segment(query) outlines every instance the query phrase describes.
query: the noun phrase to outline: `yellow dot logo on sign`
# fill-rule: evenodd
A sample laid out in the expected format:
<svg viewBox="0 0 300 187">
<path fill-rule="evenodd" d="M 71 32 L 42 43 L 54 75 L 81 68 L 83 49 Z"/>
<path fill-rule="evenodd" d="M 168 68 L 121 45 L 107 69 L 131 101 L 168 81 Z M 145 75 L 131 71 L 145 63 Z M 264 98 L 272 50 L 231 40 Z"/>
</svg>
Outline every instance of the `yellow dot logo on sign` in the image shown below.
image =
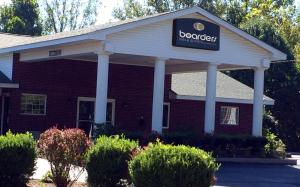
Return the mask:
<svg viewBox="0 0 300 187">
<path fill-rule="evenodd" d="M 194 23 L 193 26 L 195 30 L 199 31 L 203 31 L 205 28 L 205 26 L 201 23 Z"/>
</svg>

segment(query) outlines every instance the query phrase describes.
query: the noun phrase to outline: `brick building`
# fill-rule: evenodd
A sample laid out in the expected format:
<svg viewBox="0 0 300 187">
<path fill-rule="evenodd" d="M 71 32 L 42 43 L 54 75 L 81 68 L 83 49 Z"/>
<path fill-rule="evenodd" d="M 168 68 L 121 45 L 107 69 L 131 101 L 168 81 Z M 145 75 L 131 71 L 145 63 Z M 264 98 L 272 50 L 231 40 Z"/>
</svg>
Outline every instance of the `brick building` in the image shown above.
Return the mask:
<svg viewBox="0 0 300 187">
<path fill-rule="evenodd" d="M 221 133 L 250 134 L 261 137 L 263 105 L 274 105 L 274 100 L 263 95 L 264 73 L 270 64 L 286 59 L 286 55 L 200 8 L 196 7 L 164 14 L 160 14 L 135 20 L 90 27 L 79 30 L 38 37 L 12 35 L 4 33 L 0 33 L 0 81 L 1 99 L 0 103 L 1 133 L 5 132 L 9 129 L 16 132 L 30 131 L 39 133 L 56 124 L 62 127 L 79 127 L 88 132 L 92 124 L 108 122 L 124 130 L 150 132 L 175 131 L 184 128 L 194 130 L 200 134 L 207 133 Z M 224 70 L 237 70 L 240 69 L 254 69 L 254 90 L 220 72 Z"/>
</svg>

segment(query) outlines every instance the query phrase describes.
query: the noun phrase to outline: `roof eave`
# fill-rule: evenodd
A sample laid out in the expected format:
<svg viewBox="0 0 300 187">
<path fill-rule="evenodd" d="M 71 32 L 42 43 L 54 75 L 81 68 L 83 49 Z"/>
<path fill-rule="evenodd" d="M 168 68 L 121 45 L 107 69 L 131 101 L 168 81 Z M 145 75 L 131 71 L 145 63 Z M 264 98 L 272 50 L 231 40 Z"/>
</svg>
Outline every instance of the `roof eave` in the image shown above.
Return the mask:
<svg viewBox="0 0 300 187">
<path fill-rule="evenodd" d="M 216 102 L 232 103 L 243 104 L 253 104 L 253 100 L 248 99 L 244 99 L 230 98 L 216 97 Z M 205 96 L 198 96 L 180 95 L 176 95 L 175 99 L 182 100 L 202 101 L 205 101 Z M 271 99 L 264 99 L 263 102 L 264 105 L 274 105 L 275 101 Z"/>
<path fill-rule="evenodd" d="M 33 43 L 16 46 L 12 47 L 4 48 L 0 49 L 0 54 L 2 54 L 20 51 L 24 50 L 28 50 L 38 48 L 52 46 L 67 44 L 79 42 L 89 40 L 104 40 L 105 38 L 98 36 L 97 38 L 93 37 L 92 33 L 87 33 L 89 34 L 86 34 L 74 36 L 52 40 L 44 41 Z"/>
</svg>

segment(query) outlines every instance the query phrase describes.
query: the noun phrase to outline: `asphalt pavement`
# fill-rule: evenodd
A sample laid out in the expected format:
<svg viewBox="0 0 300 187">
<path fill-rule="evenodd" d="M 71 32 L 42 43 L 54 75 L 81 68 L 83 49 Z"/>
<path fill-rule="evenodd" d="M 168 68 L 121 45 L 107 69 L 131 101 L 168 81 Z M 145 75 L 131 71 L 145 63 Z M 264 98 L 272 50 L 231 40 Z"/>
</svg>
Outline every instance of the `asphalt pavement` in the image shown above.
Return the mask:
<svg viewBox="0 0 300 187">
<path fill-rule="evenodd" d="M 247 164 L 229 163 L 225 163 L 221 165 L 220 170 L 216 173 L 217 179 L 217 186 L 240 187 L 300 187 L 300 166 L 277 165 L 269 164 Z"/>
</svg>

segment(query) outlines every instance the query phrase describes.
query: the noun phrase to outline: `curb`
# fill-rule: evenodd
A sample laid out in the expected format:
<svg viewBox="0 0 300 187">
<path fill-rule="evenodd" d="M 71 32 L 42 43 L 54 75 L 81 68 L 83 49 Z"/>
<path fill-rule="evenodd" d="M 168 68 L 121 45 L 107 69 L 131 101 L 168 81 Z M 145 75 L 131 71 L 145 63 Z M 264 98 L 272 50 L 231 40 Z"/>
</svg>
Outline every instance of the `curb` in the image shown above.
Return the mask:
<svg viewBox="0 0 300 187">
<path fill-rule="evenodd" d="M 283 165 L 300 165 L 300 160 L 294 159 L 285 159 L 267 158 L 216 158 L 217 163 L 218 162 L 225 163 L 236 163 L 253 164 L 266 164 Z"/>
</svg>

